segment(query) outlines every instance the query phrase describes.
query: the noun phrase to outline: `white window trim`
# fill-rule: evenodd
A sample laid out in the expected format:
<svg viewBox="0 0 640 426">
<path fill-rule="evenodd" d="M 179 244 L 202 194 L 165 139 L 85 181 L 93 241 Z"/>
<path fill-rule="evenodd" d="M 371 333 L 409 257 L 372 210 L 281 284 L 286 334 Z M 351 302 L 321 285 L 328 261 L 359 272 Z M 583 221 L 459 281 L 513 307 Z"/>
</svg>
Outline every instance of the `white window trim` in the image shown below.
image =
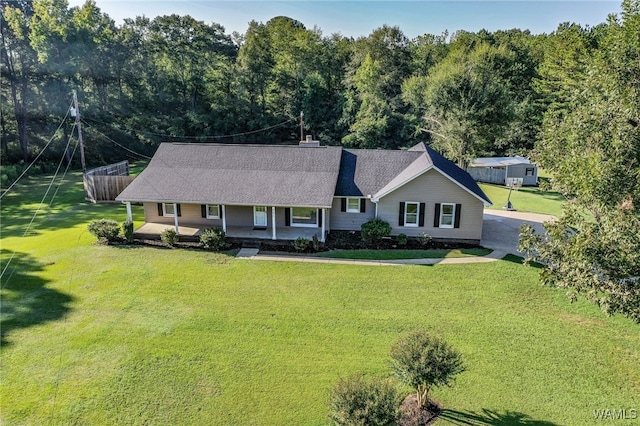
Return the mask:
<svg viewBox="0 0 640 426">
<path fill-rule="evenodd" d="M 441 203 L 440 209 L 439 228 L 447 228 L 451 229 L 455 226 L 456 204 L 454 203 Z M 452 206 L 451 220 L 451 224 L 443 224 L 443 217 L 445 216 L 444 211 L 444 206 Z"/>
<path fill-rule="evenodd" d="M 360 213 L 360 206 L 361 200 L 360 198 L 348 197 L 346 199 L 346 212 L 349 213 Z M 349 201 L 352 200 L 357 200 L 357 204 L 358 204 L 357 208 L 353 209 L 350 209 L 349 206 Z"/>
<path fill-rule="evenodd" d="M 206 204 L 206 218 L 209 219 L 220 219 L 220 205 L 212 205 L 208 204 L 207 206 Z M 209 212 L 209 207 L 217 207 L 218 211 L 218 214 L 216 215 L 210 215 Z"/>
<path fill-rule="evenodd" d="M 404 203 L 404 226 L 407 227 L 419 227 L 420 215 L 420 202 L 415 202 L 409 201 Z M 408 208 L 406 207 L 411 204 L 415 204 L 416 206 L 416 220 L 415 224 L 413 223 L 407 223 L 407 218 Z"/>
<path fill-rule="evenodd" d="M 290 224 L 291 227 L 301 227 L 316 228 L 318 227 L 319 215 L 319 209 L 315 209 L 316 211 L 316 219 L 314 224 L 306 223 L 295 223 L 294 221 L 294 217 L 293 210 L 295 207 L 291 207 L 291 211 Z M 298 208 L 305 208 L 303 207 L 297 207 Z"/>
<path fill-rule="evenodd" d="M 163 211 L 163 217 L 175 217 L 176 215 L 175 209 L 178 207 L 173 204 L 175 203 L 162 203 Z M 174 208 L 174 212 L 173 214 L 169 213 L 167 213 L 167 207 L 168 205 L 172 206 Z"/>
</svg>

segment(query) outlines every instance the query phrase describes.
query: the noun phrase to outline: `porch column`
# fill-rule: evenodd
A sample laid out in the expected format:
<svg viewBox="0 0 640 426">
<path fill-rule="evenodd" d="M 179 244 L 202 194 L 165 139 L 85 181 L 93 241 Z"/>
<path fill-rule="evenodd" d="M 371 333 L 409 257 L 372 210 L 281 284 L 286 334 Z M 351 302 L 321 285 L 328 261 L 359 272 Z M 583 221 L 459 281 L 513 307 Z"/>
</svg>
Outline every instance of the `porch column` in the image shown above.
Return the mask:
<svg viewBox="0 0 640 426">
<path fill-rule="evenodd" d="M 132 216 L 131 203 L 129 202 L 125 202 L 127 215 L 127 221 L 132 222 Z"/>
<path fill-rule="evenodd" d="M 222 210 L 222 226 L 223 230 L 225 233 L 225 235 L 227 231 L 226 222 L 226 212 L 225 205 L 223 205 L 221 206 Z"/>
<path fill-rule="evenodd" d="M 276 240 L 276 207 L 274 206 L 272 206 L 272 240 Z"/>
<path fill-rule="evenodd" d="M 321 237 L 320 241 L 324 243 L 325 241 L 325 226 L 327 218 L 326 213 L 327 209 L 326 208 L 322 208 L 321 210 L 322 214 L 322 222 L 321 233 Z"/>
<path fill-rule="evenodd" d="M 180 234 L 179 233 L 178 216 L 177 203 L 173 203 L 174 219 L 175 228 L 176 234 Z"/>
</svg>

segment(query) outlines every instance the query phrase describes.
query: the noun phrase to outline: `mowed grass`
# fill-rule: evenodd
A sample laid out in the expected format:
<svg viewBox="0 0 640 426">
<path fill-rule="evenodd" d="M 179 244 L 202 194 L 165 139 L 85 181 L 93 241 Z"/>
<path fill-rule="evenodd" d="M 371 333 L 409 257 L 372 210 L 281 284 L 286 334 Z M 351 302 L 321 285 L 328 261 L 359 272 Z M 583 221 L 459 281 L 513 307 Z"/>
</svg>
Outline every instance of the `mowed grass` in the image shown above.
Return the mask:
<svg viewBox="0 0 640 426">
<path fill-rule="evenodd" d="M 478 248 L 471 248 L 467 249 L 437 249 L 415 250 L 405 250 L 401 249 L 395 250 L 334 250 L 317 253 L 316 257 L 347 259 L 393 260 L 428 258 L 454 258 L 480 256 L 484 256 L 491 253 L 492 249 Z"/>
<path fill-rule="evenodd" d="M 593 409 L 637 409 L 640 390 L 640 327 L 621 317 L 606 318 L 595 306 L 581 302 L 570 304 L 562 292 L 539 286 L 536 269 L 522 267 L 515 258 L 488 264 L 380 267 L 238 260 L 223 254 L 144 247 L 113 247 L 96 245 L 85 227 L 90 218 L 125 219 L 124 206 L 84 204 L 76 181 L 61 188 L 62 207 L 51 206 L 41 226 L 24 238 L 19 230 L 26 214 L 42 186 L 34 178 L 18 188 L 16 197 L 3 199 L 2 218 L 3 267 L 13 254 L 13 259 L 2 279 L 2 370 L 0 410 L 1 424 L 89 424 L 327 425 L 328 392 L 338 379 L 356 373 L 389 375 L 389 348 L 401 333 L 418 327 L 430 329 L 463 353 L 467 368 L 452 388 L 437 389 L 431 394 L 446 406 L 442 424 L 596 424 Z M 133 209 L 136 221 L 142 220 L 140 207 Z"/>
<path fill-rule="evenodd" d="M 512 190 L 509 199 L 509 188 L 501 185 L 478 183 L 481 188 L 494 204 L 489 209 L 501 209 L 507 204 L 507 200 L 510 200 L 514 208 L 518 211 L 547 214 L 559 217 L 562 212 L 562 204 L 564 199 L 560 193 L 552 191 L 543 191 L 538 187 L 522 187 L 517 190 Z"/>
</svg>

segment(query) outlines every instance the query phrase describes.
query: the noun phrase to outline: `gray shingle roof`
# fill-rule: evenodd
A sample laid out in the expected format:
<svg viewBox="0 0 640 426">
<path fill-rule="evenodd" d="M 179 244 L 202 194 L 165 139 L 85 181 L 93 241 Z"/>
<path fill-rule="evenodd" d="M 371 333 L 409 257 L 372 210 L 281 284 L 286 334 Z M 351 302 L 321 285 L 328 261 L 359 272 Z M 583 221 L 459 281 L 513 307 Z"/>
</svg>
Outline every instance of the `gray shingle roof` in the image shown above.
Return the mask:
<svg viewBox="0 0 640 426">
<path fill-rule="evenodd" d="M 349 196 L 358 197 L 383 196 L 429 169 L 434 167 L 488 205 L 492 203 L 468 173 L 424 144 L 419 144 L 408 150 L 402 151 L 355 149 L 343 149 L 339 147 L 312 147 L 257 145 L 204 144 L 162 143 L 147 168 L 115 199 L 121 201 L 171 202 L 212 204 L 331 207 L 334 196 Z"/>
<path fill-rule="evenodd" d="M 414 162 L 423 153 L 410 151 L 402 151 L 359 149 L 344 149 L 342 153 L 341 167 L 335 192 L 336 196 L 351 196 L 355 197 L 373 195 L 386 185 Z"/>
<path fill-rule="evenodd" d="M 487 205 L 491 205 L 491 202 L 470 175 L 434 150 L 423 143 L 419 143 L 408 150 L 403 151 L 375 150 L 343 150 L 340 173 L 336 190 L 336 196 L 365 196 L 372 195 L 375 199 L 396 189 L 432 167 L 436 168 L 473 195 L 480 199 Z"/>
<path fill-rule="evenodd" d="M 284 206 L 301 206 L 330 207 L 333 200 L 340 163 L 341 147 L 310 147 L 258 145 L 202 144 L 162 143 L 147 168 L 115 199 L 119 201 L 139 201 Z"/>
</svg>

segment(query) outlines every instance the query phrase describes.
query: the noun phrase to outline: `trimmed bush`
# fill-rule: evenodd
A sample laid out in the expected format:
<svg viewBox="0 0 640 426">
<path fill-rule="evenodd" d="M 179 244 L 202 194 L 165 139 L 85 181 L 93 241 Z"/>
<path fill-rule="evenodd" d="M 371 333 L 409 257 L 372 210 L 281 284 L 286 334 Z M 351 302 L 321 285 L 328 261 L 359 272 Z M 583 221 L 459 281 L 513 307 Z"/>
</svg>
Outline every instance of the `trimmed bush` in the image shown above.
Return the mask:
<svg viewBox="0 0 640 426">
<path fill-rule="evenodd" d="M 423 232 L 418 236 L 418 240 L 420 244 L 422 247 L 426 247 L 431 243 L 433 239 L 431 235 L 425 232 Z"/>
<path fill-rule="evenodd" d="M 160 237 L 161 237 L 161 241 L 171 247 L 175 246 L 175 245 L 178 241 L 178 236 L 175 230 L 173 229 L 165 229 L 165 230 L 161 232 Z"/>
<path fill-rule="evenodd" d="M 383 237 L 389 236 L 391 232 L 391 227 L 389 223 L 382 219 L 378 218 L 373 218 L 361 225 L 361 234 L 364 241 L 369 244 L 373 245 L 377 245 L 381 241 Z"/>
<path fill-rule="evenodd" d="M 129 220 L 127 220 L 123 223 L 122 227 L 124 236 L 128 243 L 133 241 L 133 237 L 134 227 L 133 222 Z"/>
<path fill-rule="evenodd" d="M 221 227 L 215 227 L 204 230 L 200 236 L 200 243 L 204 248 L 216 251 L 220 251 L 227 248 L 226 238 L 226 234 Z"/>
<path fill-rule="evenodd" d="M 298 237 L 294 242 L 293 244 L 294 248 L 297 252 L 304 252 L 309 248 L 310 240 L 307 239 L 303 237 Z"/>
<path fill-rule="evenodd" d="M 103 241 L 112 242 L 116 240 L 120 232 L 120 227 L 115 220 L 105 219 L 98 220 L 94 220 L 89 223 L 88 228 L 89 232 L 95 236 L 99 241 Z"/>
<path fill-rule="evenodd" d="M 332 391 L 330 399 L 330 412 L 329 416 L 333 424 L 342 426 L 361 425 L 389 425 L 396 424 L 400 415 L 399 407 L 400 401 L 397 389 L 389 379 L 380 379 L 366 380 L 361 374 L 339 381 Z"/>
<path fill-rule="evenodd" d="M 395 374 L 402 383 L 415 389 L 419 406 L 425 406 L 428 401 L 428 396 L 430 388 L 451 384 L 455 376 L 465 370 L 460 353 L 453 349 L 444 341 L 430 334 L 424 330 L 416 330 L 399 339 L 391 349 L 392 368 Z"/>
<path fill-rule="evenodd" d="M 404 247 L 407 245 L 408 241 L 408 237 L 406 234 L 402 233 L 397 236 L 397 243 L 399 247 Z"/>
</svg>

